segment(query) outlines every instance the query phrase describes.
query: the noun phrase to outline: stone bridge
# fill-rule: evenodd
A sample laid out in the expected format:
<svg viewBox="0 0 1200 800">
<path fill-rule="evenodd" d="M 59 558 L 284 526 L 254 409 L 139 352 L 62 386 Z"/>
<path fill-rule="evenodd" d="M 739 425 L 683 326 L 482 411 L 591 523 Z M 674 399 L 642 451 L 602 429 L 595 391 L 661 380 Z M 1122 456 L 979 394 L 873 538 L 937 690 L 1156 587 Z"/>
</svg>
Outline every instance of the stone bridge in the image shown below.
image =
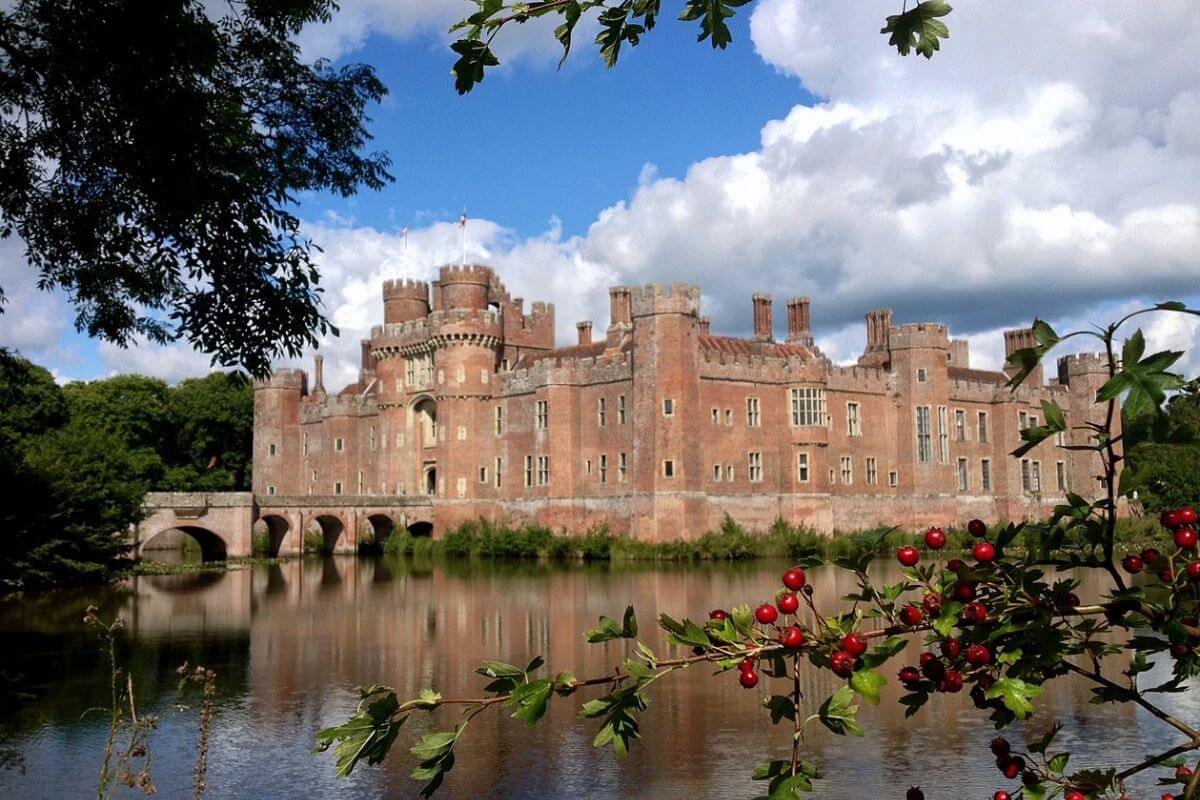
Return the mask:
<svg viewBox="0 0 1200 800">
<path fill-rule="evenodd" d="M 395 530 L 404 528 L 414 535 L 432 535 L 434 522 L 432 503 L 429 497 L 384 495 L 267 496 L 236 492 L 149 493 L 144 500 L 145 518 L 134 527 L 135 552 L 178 545 L 180 536 L 189 536 L 199 544 L 204 561 L 252 555 L 255 538 L 265 542 L 267 555 L 299 555 L 307 552 L 356 553 L 360 543 L 369 540 L 381 543 Z"/>
</svg>

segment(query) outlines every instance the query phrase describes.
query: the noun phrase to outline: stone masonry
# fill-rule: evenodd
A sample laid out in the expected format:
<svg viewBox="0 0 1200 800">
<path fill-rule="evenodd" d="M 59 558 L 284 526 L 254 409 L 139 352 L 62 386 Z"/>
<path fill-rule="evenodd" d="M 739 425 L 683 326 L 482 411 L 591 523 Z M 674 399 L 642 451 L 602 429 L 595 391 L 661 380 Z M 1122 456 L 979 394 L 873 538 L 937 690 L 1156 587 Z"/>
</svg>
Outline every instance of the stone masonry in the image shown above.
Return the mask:
<svg viewBox="0 0 1200 800">
<path fill-rule="evenodd" d="M 716 336 L 700 313 L 698 287 L 678 284 L 610 288 L 610 322 L 603 336 L 593 336 L 591 322 L 579 322 L 577 344 L 555 347 L 553 305 L 511 298 L 493 271 L 485 266 L 443 267 L 436 282 L 388 281 L 383 286 L 384 320 L 362 344 L 360 380 L 331 395 L 325 389 L 319 355 L 313 373 L 281 369 L 255 387 L 254 493 L 259 504 L 302 504 L 310 496 L 376 505 L 380 496 L 421 498 L 430 504 L 434 536 L 464 520 L 478 517 L 537 522 L 578 533 L 595 524 L 647 540 L 698 537 L 728 514 L 744 525 L 763 529 L 779 518 L 829 532 L 886 524 L 912 529 L 970 519 L 1015 520 L 1047 513 L 1067 492 L 1098 493 L 1101 468 L 1094 455 L 1060 447 L 1088 436 L 1084 424 L 1101 413 L 1092 401 L 1106 374 L 1098 356 L 1061 357 L 1049 382 L 1039 371 L 1015 392 L 1005 388 L 1006 374 L 971 368 L 966 340 L 952 340 L 944 324 L 894 324 L 890 308 L 867 312 L 867 344 L 856 366 L 836 366 L 813 344 L 808 297 L 788 300 L 786 338 L 776 341 L 770 295 L 754 294 L 752 338 Z M 1056 399 L 1066 413 L 1070 432 L 1014 460 L 1021 427 L 1039 423 L 1044 399 Z M 1005 333 L 1006 353 L 1033 343 L 1031 330 Z"/>
</svg>

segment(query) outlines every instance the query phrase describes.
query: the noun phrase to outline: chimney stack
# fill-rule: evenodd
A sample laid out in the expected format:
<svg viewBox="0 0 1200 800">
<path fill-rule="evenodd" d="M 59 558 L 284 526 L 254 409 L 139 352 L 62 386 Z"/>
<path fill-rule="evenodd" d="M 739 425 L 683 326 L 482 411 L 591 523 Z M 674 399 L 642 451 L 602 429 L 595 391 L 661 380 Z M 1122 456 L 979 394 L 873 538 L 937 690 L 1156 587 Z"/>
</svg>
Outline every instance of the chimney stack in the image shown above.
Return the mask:
<svg viewBox="0 0 1200 800">
<path fill-rule="evenodd" d="M 373 359 L 371 355 L 371 344 L 370 340 L 360 340 L 360 365 L 362 370 L 372 370 L 374 367 Z"/>
<path fill-rule="evenodd" d="M 610 288 L 610 325 L 631 325 L 631 296 L 629 287 L 616 286 Z"/>
<path fill-rule="evenodd" d="M 1020 370 L 1007 363 L 1008 357 L 1018 350 L 1035 348 L 1038 344 L 1032 328 L 1004 330 L 1006 364 L 1003 371 L 1010 376 Z M 1030 374 L 1024 383 L 1040 387 L 1044 382 L 1043 366 L 1039 364 Z"/>
<path fill-rule="evenodd" d="M 314 393 L 325 394 L 323 382 L 323 356 L 317 354 L 314 358 Z"/>
<path fill-rule="evenodd" d="M 787 342 L 813 347 L 810 318 L 810 297 L 797 297 L 789 300 L 787 305 L 788 313 L 788 331 Z"/>
<path fill-rule="evenodd" d="M 772 298 L 770 294 L 754 293 L 753 298 L 754 336 L 755 340 L 773 342 L 772 305 Z"/>
<path fill-rule="evenodd" d="M 866 315 L 867 329 L 867 352 L 885 352 L 889 350 L 890 332 L 892 325 L 893 317 L 892 310 L 887 308 L 868 311 Z"/>
<path fill-rule="evenodd" d="M 709 317 L 699 317 L 698 320 L 699 333 L 703 335 L 708 335 L 710 332 L 710 325 L 711 321 Z"/>
<path fill-rule="evenodd" d="M 587 345 L 591 343 L 592 339 L 592 322 L 589 320 L 577 322 L 578 342 L 579 345 Z"/>
</svg>

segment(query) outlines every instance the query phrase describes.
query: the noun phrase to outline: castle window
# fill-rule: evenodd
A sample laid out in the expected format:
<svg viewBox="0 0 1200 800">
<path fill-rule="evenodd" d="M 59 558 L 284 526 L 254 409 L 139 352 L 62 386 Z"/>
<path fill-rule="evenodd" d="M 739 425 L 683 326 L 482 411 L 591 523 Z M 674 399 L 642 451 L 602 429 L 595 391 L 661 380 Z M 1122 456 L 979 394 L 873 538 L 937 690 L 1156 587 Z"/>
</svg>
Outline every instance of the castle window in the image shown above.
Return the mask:
<svg viewBox="0 0 1200 800">
<path fill-rule="evenodd" d="M 400 394 L 403 390 L 403 381 L 401 378 L 397 377 L 395 381 L 395 391 Z"/>
<path fill-rule="evenodd" d="M 357 476 L 357 494 L 362 495 L 364 492 L 364 472 L 360 470 Z"/>
<path fill-rule="evenodd" d="M 810 479 L 810 473 L 809 452 L 799 452 L 797 458 L 797 481 L 801 483 L 808 483 Z"/>
<path fill-rule="evenodd" d="M 311 473 L 311 481 L 314 482 L 317 480 L 317 474 L 316 470 L 312 470 Z"/>
<path fill-rule="evenodd" d="M 1041 473 L 1041 461 L 1032 461 L 1032 480 L 1033 490 L 1036 494 L 1042 492 Z"/>
<path fill-rule="evenodd" d="M 335 451 L 340 452 L 344 452 L 344 439 L 341 437 L 337 437 L 335 440 Z"/>
<path fill-rule="evenodd" d="M 396 493 L 399 495 L 404 495 L 406 492 L 406 488 L 404 482 L 397 482 L 397 489 Z"/>
<path fill-rule="evenodd" d="M 369 426 L 369 447 L 370 451 L 375 451 L 376 447 L 376 431 L 374 426 Z"/>
<path fill-rule="evenodd" d="M 724 414 L 724 421 L 726 426 L 732 426 L 732 409 L 725 409 Z"/>
<path fill-rule="evenodd" d="M 988 414 L 985 410 L 978 412 L 977 426 L 978 431 L 978 441 L 981 443 L 987 443 L 989 439 L 988 432 Z"/>
<path fill-rule="evenodd" d="M 663 398 L 663 415 L 666 417 L 670 417 L 674 416 L 675 410 L 674 400 L 671 398 Z"/>
<path fill-rule="evenodd" d="M 442 386 L 445 382 L 445 370 L 440 368 L 437 372 L 437 383 Z"/>
<path fill-rule="evenodd" d="M 1066 469 L 1066 465 L 1064 461 L 1056 461 L 1056 469 L 1057 487 L 1060 492 L 1065 492 L 1069 489 Z"/>
<path fill-rule="evenodd" d="M 497 405 L 494 409 L 494 434 L 497 436 L 501 435 L 503 431 L 503 406 Z"/>
<path fill-rule="evenodd" d="M 981 459 L 981 489 L 986 492 L 991 490 L 991 478 L 990 459 Z"/>
<path fill-rule="evenodd" d="M 585 459 L 585 474 L 590 476 L 592 473 L 592 459 Z"/>
<path fill-rule="evenodd" d="M 791 422 L 793 427 L 808 426 L 822 427 L 827 425 L 826 410 L 826 399 L 824 389 L 813 387 L 802 387 L 790 389 L 791 413 Z"/>
<path fill-rule="evenodd" d="M 488 479 L 488 468 L 485 466 L 479 466 L 479 483 L 487 483 Z"/>
<path fill-rule="evenodd" d="M 618 459 L 618 482 L 625 482 L 627 471 L 627 454 L 624 452 L 620 452 Z"/>
<path fill-rule="evenodd" d="M 917 406 L 916 414 L 917 460 L 922 463 L 929 463 L 932 459 L 932 452 L 930 406 Z"/>
<path fill-rule="evenodd" d="M 876 458 L 872 457 L 868 457 L 866 460 L 866 481 L 868 485 L 874 485 L 878 484 L 877 466 Z"/>
<path fill-rule="evenodd" d="M 526 455 L 524 462 L 524 483 L 525 487 L 531 487 L 533 484 L 533 455 Z"/>
<path fill-rule="evenodd" d="M 711 409 L 711 420 L 713 425 L 718 425 L 720 417 L 719 410 L 716 406 Z"/>
<path fill-rule="evenodd" d="M 1066 447 L 1069 443 L 1069 431 L 1058 431 L 1055 435 L 1055 443 L 1056 447 Z"/>
<path fill-rule="evenodd" d="M 967 491 L 969 487 L 968 468 L 968 463 L 966 458 L 957 458 L 957 487 L 959 491 Z"/>
<path fill-rule="evenodd" d="M 456 494 L 459 499 L 465 497 L 466 491 L 466 482 L 465 478 L 458 478 L 456 481 Z"/>
<path fill-rule="evenodd" d="M 956 409 L 954 422 L 955 428 L 955 440 L 959 442 L 963 442 L 967 440 L 966 422 L 965 423 L 966 415 L 964 409 Z"/>
<path fill-rule="evenodd" d="M 889 486 L 894 487 L 898 487 L 898 473 L 894 470 L 889 472 Z"/>
<path fill-rule="evenodd" d="M 726 465 L 726 480 L 730 482 L 735 481 L 735 468 L 731 465 Z"/>
<path fill-rule="evenodd" d="M 509 359 L 505 358 L 501 360 L 501 371 L 508 371 L 510 364 Z"/>
<path fill-rule="evenodd" d="M 274 496 L 276 493 L 276 486 L 270 484 L 267 488 L 267 494 L 270 496 Z"/>
<path fill-rule="evenodd" d="M 455 379 L 457 384 L 462 385 L 465 381 L 465 369 L 463 366 L 459 366 L 456 370 Z"/>
<path fill-rule="evenodd" d="M 490 379 L 489 372 L 487 369 L 480 369 L 480 380 L 482 384 L 488 384 Z"/>
<path fill-rule="evenodd" d="M 746 400 L 747 423 L 748 427 L 760 427 L 760 407 L 759 398 L 751 397 Z"/>
<path fill-rule="evenodd" d="M 918 368 L 917 373 L 917 381 L 920 383 L 925 383 L 927 380 L 927 372 L 925 368 Z"/>
<path fill-rule="evenodd" d="M 275 442 L 268 445 L 269 455 L 271 456 L 275 456 L 277 451 Z"/>
<path fill-rule="evenodd" d="M 410 358 L 406 362 L 406 381 L 409 386 L 416 384 L 416 361 Z"/>
<path fill-rule="evenodd" d="M 599 454 L 599 479 L 602 484 L 607 482 L 607 454 Z"/>
<path fill-rule="evenodd" d="M 1032 485 L 1031 462 L 1029 459 L 1021 459 L 1021 479 L 1023 491 L 1028 492 L 1032 491 Z"/>
<path fill-rule="evenodd" d="M 624 425 L 626 421 L 626 400 L 625 395 L 619 395 L 618 398 L 617 408 L 618 416 L 618 424 Z"/>
<path fill-rule="evenodd" d="M 842 484 L 849 485 L 853 483 L 853 474 L 852 457 L 844 456 L 840 460 L 841 480 Z"/>
<path fill-rule="evenodd" d="M 467 438 L 467 427 L 459 425 L 457 431 L 457 439 L 460 441 L 465 441 Z"/>
<path fill-rule="evenodd" d="M 343 486 L 342 482 L 335 482 L 334 489 L 334 495 L 341 495 L 343 492 Z"/>
<path fill-rule="evenodd" d="M 722 470 L 720 464 L 713 464 L 713 480 L 716 482 L 720 482 L 722 479 Z"/>
<path fill-rule="evenodd" d="M 860 406 L 859 402 L 848 402 L 846 406 L 847 412 L 847 428 L 848 436 L 853 437 L 862 437 L 861 429 Z"/>
<path fill-rule="evenodd" d="M 750 452 L 748 455 L 748 478 L 751 483 L 762 482 L 763 476 L 762 457 L 761 452 Z"/>
<path fill-rule="evenodd" d="M 306 432 L 302 434 L 302 451 L 303 455 L 307 456 L 309 451 L 308 435 Z"/>
<path fill-rule="evenodd" d="M 604 427 L 606 423 L 606 400 L 603 396 L 598 399 L 597 409 L 598 423 L 599 427 Z"/>
<path fill-rule="evenodd" d="M 939 461 L 944 464 L 949 462 L 949 422 L 948 409 L 943 406 L 938 406 L 938 431 L 939 453 Z"/>
<path fill-rule="evenodd" d="M 1018 415 L 1018 430 L 1024 430 L 1029 427 L 1029 415 L 1024 411 L 1020 411 Z"/>
<path fill-rule="evenodd" d="M 835 477 L 835 470 L 832 468 L 830 468 L 828 474 L 828 478 L 831 485 L 835 483 L 836 478 Z"/>
<path fill-rule="evenodd" d="M 537 463 L 537 480 L 539 486 L 543 486 L 548 485 L 550 478 L 550 467 L 549 456 L 538 456 Z"/>
<path fill-rule="evenodd" d="M 546 429 L 548 426 L 548 400 L 537 400 L 535 408 L 535 427 L 538 429 Z"/>
<path fill-rule="evenodd" d="M 663 460 L 663 476 L 669 478 L 675 476 L 675 464 L 674 460 Z"/>
<path fill-rule="evenodd" d="M 494 467 L 494 485 L 496 488 L 500 488 L 502 483 L 502 475 L 503 459 L 500 457 L 496 457 Z"/>
</svg>

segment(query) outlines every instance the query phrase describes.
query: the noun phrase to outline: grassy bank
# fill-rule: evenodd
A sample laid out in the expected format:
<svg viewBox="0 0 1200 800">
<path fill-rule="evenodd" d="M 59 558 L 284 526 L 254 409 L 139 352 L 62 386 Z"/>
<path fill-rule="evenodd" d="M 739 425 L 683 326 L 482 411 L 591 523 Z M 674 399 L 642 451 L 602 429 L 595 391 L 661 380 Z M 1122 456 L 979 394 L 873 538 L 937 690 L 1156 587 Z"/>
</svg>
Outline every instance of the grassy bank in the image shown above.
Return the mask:
<svg viewBox="0 0 1200 800">
<path fill-rule="evenodd" d="M 669 562 L 732 561 L 774 557 L 795 559 L 813 555 L 826 559 L 854 555 L 862 546 L 849 531 L 825 535 L 803 525 L 791 525 L 779 519 L 765 531 L 748 530 L 726 515 L 720 528 L 695 539 L 648 542 L 612 534 L 606 527 L 595 527 L 578 536 L 535 525 L 516 526 L 484 520 L 470 521 L 446 532 L 442 538 L 414 537 L 402 530 L 387 538 L 383 550 L 391 554 L 449 558 L 578 560 L 591 561 L 665 561 Z M 1170 538 L 1151 520 L 1121 520 L 1116 539 L 1128 549 L 1145 546 L 1170 547 Z M 949 529 L 943 555 L 966 554 L 974 542 L 965 529 Z M 888 538 L 895 546 L 910 544 L 926 551 L 922 535 L 895 532 Z"/>
</svg>

